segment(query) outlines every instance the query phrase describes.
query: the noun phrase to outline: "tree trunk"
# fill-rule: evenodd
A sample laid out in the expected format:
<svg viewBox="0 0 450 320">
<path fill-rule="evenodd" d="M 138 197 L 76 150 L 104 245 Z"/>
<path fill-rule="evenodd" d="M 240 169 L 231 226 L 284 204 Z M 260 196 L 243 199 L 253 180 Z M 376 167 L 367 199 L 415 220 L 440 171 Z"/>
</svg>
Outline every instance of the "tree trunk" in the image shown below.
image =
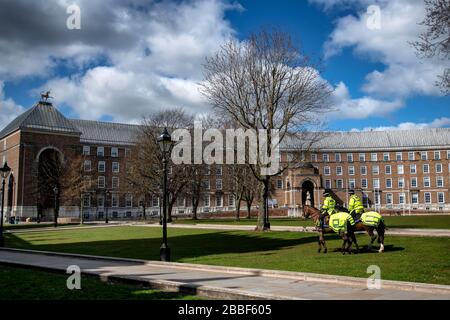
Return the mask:
<svg viewBox="0 0 450 320">
<path fill-rule="evenodd" d="M 80 224 L 84 224 L 84 220 L 83 207 L 83 199 L 81 199 L 80 206 Z"/>
<path fill-rule="evenodd" d="M 235 216 L 236 221 L 240 221 L 240 210 L 241 204 L 241 200 L 240 196 L 237 200 L 236 205 L 236 218 Z"/>
<path fill-rule="evenodd" d="M 193 210 L 193 214 L 192 218 L 193 220 L 197 220 L 198 219 L 197 214 L 198 205 L 198 201 L 197 201 L 194 199 L 193 198 L 192 204 Z"/>
<path fill-rule="evenodd" d="M 265 226 L 266 218 L 266 210 L 268 210 L 267 206 L 267 202 L 269 189 L 269 185 L 270 177 L 266 176 L 262 182 L 260 184 L 260 195 L 261 193 L 260 201 L 260 205 L 258 214 L 257 223 L 255 230 L 258 231 L 264 231 L 269 230 L 268 226 L 266 224 Z"/>
<path fill-rule="evenodd" d="M 168 203 L 167 210 L 167 221 L 168 223 L 172 222 L 172 210 L 174 202 L 175 201 L 171 201 Z"/>
<path fill-rule="evenodd" d="M 143 207 L 143 219 L 146 220 L 146 206 L 145 205 L 141 206 Z"/>
<path fill-rule="evenodd" d="M 251 208 L 253 200 L 250 201 L 250 200 L 246 202 L 247 204 L 247 219 L 250 219 L 251 217 Z"/>
</svg>

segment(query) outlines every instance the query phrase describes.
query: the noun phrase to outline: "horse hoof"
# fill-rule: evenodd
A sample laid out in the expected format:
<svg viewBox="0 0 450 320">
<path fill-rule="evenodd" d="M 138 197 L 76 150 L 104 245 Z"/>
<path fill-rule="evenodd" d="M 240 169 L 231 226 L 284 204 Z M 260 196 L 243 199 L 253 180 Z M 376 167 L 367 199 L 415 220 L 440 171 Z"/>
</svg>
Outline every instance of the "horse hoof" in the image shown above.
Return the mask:
<svg viewBox="0 0 450 320">
<path fill-rule="evenodd" d="M 324 253 L 327 253 L 327 249 L 326 250 L 325 248 Z"/>
<path fill-rule="evenodd" d="M 319 250 L 316 252 L 320 253 L 321 251 L 321 249 L 317 249 Z"/>
<path fill-rule="evenodd" d="M 384 252 L 384 250 L 380 250 L 377 252 L 382 253 Z"/>
</svg>

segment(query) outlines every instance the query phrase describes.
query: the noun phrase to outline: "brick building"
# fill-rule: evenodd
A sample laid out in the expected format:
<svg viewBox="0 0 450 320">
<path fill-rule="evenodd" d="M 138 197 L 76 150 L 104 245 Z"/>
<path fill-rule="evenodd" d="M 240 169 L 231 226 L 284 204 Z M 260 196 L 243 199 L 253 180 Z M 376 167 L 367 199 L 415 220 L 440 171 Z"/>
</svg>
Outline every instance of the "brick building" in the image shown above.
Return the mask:
<svg viewBox="0 0 450 320">
<path fill-rule="evenodd" d="M 301 158 L 298 165 L 273 178 L 274 189 L 270 205 L 276 207 L 284 207 L 289 215 L 299 215 L 302 206 L 307 201 L 318 208 L 323 201 L 322 194 L 325 189 L 330 189 L 338 202 L 346 203 L 348 196 L 348 190 L 353 189 L 361 196 L 366 206 L 382 211 L 393 210 L 409 212 L 428 211 L 450 212 L 450 129 L 422 129 L 407 131 L 340 132 L 327 133 L 308 151 L 302 151 L 293 140 L 285 141 L 281 149 L 281 161 L 286 162 Z M 49 102 L 41 101 L 7 125 L 0 133 L 0 160 L 7 161 L 12 170 L 7 182 L 5 197 L 6 217 L 15 216 L 21 218 L 36 217 L 39 211 L 44 217 L 51 217 L 54 209 L 53 195 L 48 193 L 42 194 L 37 183 L 40 165 L 50 153 L 55 153 L 67 163 L 76 153 L 84 155 L 85 178 L 95 185 L 95 192 L 86 193 L 83 201 L 85 217 L 89 219 L 102 219 L 107 209 L 113 218 L 123 218 L 139 216 L 143 199 L 134 199 L 130 194 L 118 192 L 118 186 L 139 126 L 105 122 L 67 119 Z M 200 204 L 200 212 L 234 211 L 235 202 L 225 183 L 226 167 L 216 165 L 210 167 L 210 176 L 206 180 L 203 200 Z M 79 216 L 78 206 L 68 203 L 61 203 L 60 217 Z M 189 214 L 191 210 L 186 199 L 180 199 L 174 209 L 174 214 Z M 146 198 L 146 206 L 150 215 L 159 215 L 159 200 Z M 110 199 L 106 199 L 106 189 L 111 191 Z"/>
</svg>

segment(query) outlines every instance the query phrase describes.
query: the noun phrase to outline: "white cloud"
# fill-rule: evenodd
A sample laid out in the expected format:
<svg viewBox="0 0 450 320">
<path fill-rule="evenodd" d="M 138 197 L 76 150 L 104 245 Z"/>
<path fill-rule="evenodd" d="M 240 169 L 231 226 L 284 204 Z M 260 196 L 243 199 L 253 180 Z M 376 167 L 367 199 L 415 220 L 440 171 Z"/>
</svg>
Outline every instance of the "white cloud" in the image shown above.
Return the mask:
<svg viewBox="0 0 450 320">
<path fill-rule="evenodd" d="M 414 49 L 409 43 L 417 40 L 423 27 L 418 23 L 424 19 L 424 4 L 422 0 L 394 0 L 390 1 L 376 1 L 381 9 L 381 28 L 372 30 L 368 29 L 366 23 L 368 16 L 364 8 L 359 10 L 358 16 L 349 15 L 338 19 L 336 26 L 325 46 L 326 56 L 330 57 L 339 53 L 344 47 L 352 47 L 358 56 L 382 63 L 387 67 L 383 70 L 375 70 L 367 75 L 363 90 L 368 93 L 383 96 L 394 96 L 404 98 L 413 94 L 430 95 L 442 95 L 434 83 L 445 67 L 443 61 L 433 60 L 421 60 L 416 57 Z M 348 1 L 334 1 L 334 4 L 338 3 L 348 3 Z"/>
<path fill-rule="evenodd" d="M 400 100 L 389 101 L 377 99 L 367 96 L 359 98 L 353 98 L 351 97 L 347 87 L 342 81 L 335 88 L 332 98 L 333 108 L 334 110 L 328 116 L 330 120 L 339 119 L 363 119 L 371 117 L 380 117 L 385 116 L 403 107 L 404 103 Z"/>
<path fill-rule="evenodd" d="M 4 90 L 4 83 L 1 79 L 0 82 L 0 128 L 3 128 L 8 124 L 15 118 L 24 111 L 23 107 L 15 103 L 11 98 L 5 99 Z"/>
<path fill-rule="evenodd" d="M 355 132 L 362 131 L 376 131 L 399 130 L 409 130 L 429 128 L 439 128 L 450 127 L 450 118 L 446 117 L 440 117 L 442 118 L 437 118 L 432 121 L 433 122 L 425 123 L 404 122 L 394 126 L 388 126 L 370 127 L 366 127 L 362 130 L 358 129 L 352 129 L 351 131 Z"/>
</svg>

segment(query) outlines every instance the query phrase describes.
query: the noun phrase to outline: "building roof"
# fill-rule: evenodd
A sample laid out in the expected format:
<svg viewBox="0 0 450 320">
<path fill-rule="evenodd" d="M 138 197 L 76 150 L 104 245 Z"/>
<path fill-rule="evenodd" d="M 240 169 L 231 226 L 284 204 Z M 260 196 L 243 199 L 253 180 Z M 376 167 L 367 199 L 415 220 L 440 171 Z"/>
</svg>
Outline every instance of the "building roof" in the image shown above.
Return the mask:
<svg viewBox="0 0 450 320">
<path fill-rule="evenodd" d="M 34 130 L 54 132 L 79 135 L 81 132 L 72 125 L 71 121 L 66 118 L 49 102 L 40 101 L 31 108 L 16 118 L 3 129 L 0 133 L 0 139 L 18 130 Z"/>
<path fill-rule="evenodd" d="M 139 125 L 126 124 L 106 122 L 86 120 L 80 120 L 70 119 L 71 123 L 82 133 L 80 139 L 82 143 L 121 145 L 131 145 L 135 140 L 137 134 L 139 133 L 140 127 Z"/>
<path fill-rule="evenodd" d="M 397 150 L 450 148 L 450 128 L 423 128 L 425 129 L 385 131 L 344 132 L 325 132 L 314 134 L 303 134 L 299 137 L 287 137 L 282 143 L 281 148 L 290 150 L 299 149 L 304 149 L 304 146 L 311 144 L 311 150 L 326 151 L 368 151 Z"/>
</svg>

